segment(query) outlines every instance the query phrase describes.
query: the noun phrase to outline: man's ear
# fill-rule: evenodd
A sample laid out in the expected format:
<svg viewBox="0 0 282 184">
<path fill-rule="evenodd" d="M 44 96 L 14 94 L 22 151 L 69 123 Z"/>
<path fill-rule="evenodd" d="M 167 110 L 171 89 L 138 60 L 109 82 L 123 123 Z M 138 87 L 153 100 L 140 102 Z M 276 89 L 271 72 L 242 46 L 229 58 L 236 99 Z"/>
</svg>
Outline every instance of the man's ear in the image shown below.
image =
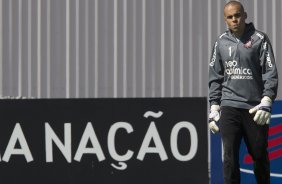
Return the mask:
<svg viewBox="0 0 282 184">
<path fill-rule="evenodd" d="M 247 19 L 247 14 L 248 13 L 244 12 L 244 19 Z"/>
<path fill-rule="evenodd" d="M 224 22 L 227 23 L 227 19 L 225 15 L 224 16 Z"/>
</svg>

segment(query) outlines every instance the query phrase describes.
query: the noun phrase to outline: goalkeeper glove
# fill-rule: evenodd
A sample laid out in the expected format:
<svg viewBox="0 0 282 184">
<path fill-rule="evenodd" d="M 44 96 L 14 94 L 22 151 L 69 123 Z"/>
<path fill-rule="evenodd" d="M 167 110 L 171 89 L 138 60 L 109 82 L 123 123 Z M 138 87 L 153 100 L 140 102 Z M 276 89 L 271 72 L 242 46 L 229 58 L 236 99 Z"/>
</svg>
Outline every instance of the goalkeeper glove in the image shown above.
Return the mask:
<svg viewBox="0 0 282 184">
<path fill-rule="evenodd" d="M 255 113 L 254 120 L 258 125 L 270 124 L 271 112 L 272 101 L 269 97 L 265 96 L 261 99 L 261 103 L 253 108 L 249 110 L 250 115 L 251 114 Z"/>
<path fill-rule="evenodd" d="M 214 132 L 214 134 L 219 132 L 219 128 L 216 123 L 218 120 L 219 122 L 220 116 L 220 106 L 218 105 L 212 105 L 210 109 L 209 120 L 209 129 L 210 129 L 213 134 Z"/>
</svg>

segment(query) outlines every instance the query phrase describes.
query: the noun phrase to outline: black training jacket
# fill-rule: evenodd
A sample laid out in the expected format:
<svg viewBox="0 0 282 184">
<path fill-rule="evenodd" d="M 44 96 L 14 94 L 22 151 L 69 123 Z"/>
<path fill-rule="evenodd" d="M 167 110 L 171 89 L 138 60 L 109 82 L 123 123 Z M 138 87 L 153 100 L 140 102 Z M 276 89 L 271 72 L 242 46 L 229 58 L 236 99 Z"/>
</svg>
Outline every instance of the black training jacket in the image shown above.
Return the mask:
<svg viewBox="0 0 282 184">
<path fill-rule="evenodd" d="M 209 100 L 211 105 L 216 104 L 223 106 L 229 106 L 238 108 L 249 109 L 260 103 L 262 96 L 268 96 L 273 100 L 276 98 L 278 85 L 278 76 L 273 52 L 271 44 L 266 34 L 260 31 L 256 30 L 252 23 L 247 24 L 242 38 L 238 39 L 228 30 L 219 36 L 214 45 L 209 65 Z"/>
</svg>

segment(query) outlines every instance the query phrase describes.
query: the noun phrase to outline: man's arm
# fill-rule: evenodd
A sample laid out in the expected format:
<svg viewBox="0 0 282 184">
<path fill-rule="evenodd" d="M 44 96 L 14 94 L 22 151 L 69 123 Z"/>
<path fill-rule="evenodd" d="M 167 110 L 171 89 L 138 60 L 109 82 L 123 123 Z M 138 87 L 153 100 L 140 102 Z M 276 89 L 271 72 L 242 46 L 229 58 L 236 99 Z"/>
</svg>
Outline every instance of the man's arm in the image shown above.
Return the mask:
<svg viewBox="0 0 282 184">
<path fill-rule="evenodd" d="M 222 65 L 221 58 L 219 52 L 218 42 L 215 42 L 214 47 L 213 45 L 212 55 L 210 60 L 209 69 L 209 99 L 210 105 L 219 105 L 222 94 L 222 85 L 224 78 L 224 66 Z"/>
<path fill-rule="evenodd" d="M 262 68 L 262 72 L 263 88 L 264 89 L 263 92 L 262 96 L 267 96 L 273 100 L 275 99 L 277 95 L 278 81 L 278 75 L 274 56 L 272 47 L 270 41 L 266 35 L 265 34 L 263 45 L 262 43 L 260 58 L 260 63 Z"/>
<path fill-rule="evenodd" d="M 260 52 L 260 63 L 262 70 L 263 92 L 261 102 L 260 104 L 256 106 L 249 110 L 250 113 L 253 114 L 255 113 L 254 117 L 254 121 L 258 123 L 256 124 L 262 125 L 271 123 L 270 122 L 272 101 L 277 97 L 278 79 L 277 69 L 276 67 L 275 60 L 271 44 L 267 36 L 265 34 L 264 39 Z"/>
<path fill-rule="evenodd" d="M 215 42 L 214 47 L 213 45 L 212 55 L 210 60 L 209 69 L 209 98 L 210 106 L 209 123 L 209 127 L 212 133 L 217 133 L 220 131 L 219 128 L 216 123 L 220 118 L 220 101 L 222 94 L 222 84 L 224 77 L 224 69 L 222 65 L 221 59 L 218 48 L 218 42 Z"/>
</svg>

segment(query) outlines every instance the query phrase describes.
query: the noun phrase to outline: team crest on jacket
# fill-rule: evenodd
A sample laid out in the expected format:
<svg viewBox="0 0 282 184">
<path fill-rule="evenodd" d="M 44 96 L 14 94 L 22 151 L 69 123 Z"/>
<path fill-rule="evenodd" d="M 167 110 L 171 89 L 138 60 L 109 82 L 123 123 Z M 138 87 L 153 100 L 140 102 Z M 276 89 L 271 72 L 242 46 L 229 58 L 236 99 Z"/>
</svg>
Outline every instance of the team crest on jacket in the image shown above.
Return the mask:
<svg viewBox="0 0 282 184">
<path fill-rule="evenodd" d="M 251 37 L 250 40 L 247 41 L 244 45 L 245 48 L 251 48 L 252 46 L 253 39 Z"/>
</svg>

